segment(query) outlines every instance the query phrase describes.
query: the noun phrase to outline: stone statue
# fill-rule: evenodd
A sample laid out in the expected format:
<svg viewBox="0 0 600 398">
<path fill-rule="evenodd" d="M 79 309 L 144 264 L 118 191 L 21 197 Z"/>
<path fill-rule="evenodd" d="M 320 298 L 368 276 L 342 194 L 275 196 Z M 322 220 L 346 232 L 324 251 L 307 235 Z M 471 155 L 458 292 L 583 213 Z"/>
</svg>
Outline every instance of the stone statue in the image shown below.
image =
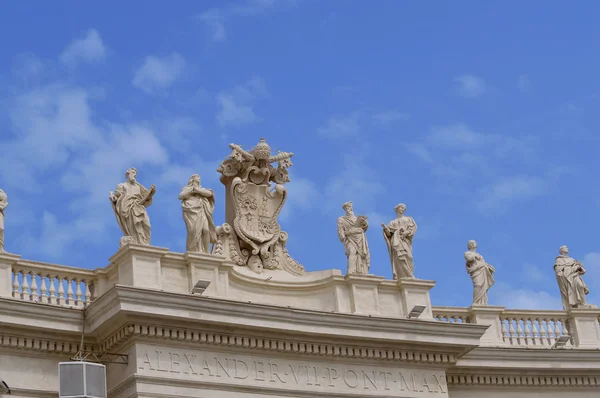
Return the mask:
<svg viewBox="0 0 600 398">
<path fill-rule="evenodd" d="M 300 275 L 306 272 L 303 266 L 291 257 L 286 248 L 288 234 L 281 230 L 278 218 L 288 194 L 284 185 L 290 181 L 287 169 L 292 165 L 293 153 L 279 152 L 275 155 L 271 155 L 271 149 L 263 137 L 251 151 L 244 150 L 241 146 L 234 144 L 229 145 L 232 151 L 229 157 L 224 160 L 217 170 L 221 175 L 220 180 L 226 188 L 226 223 L 216 228 L 217 241 L 213 247 L 213 254 L 224 256 L 239 266 L 245 266 L 258 274 L 266 270 L 282 270 L 294 275 Z M 276 161 L 278 166 L 272 166 Z"/>
<path fill-rule="evenodd" d="M 412 240 L 417 230 L 417 226 L 413 218 L 409 216 L 405 216 L 406 205 L 400 203 L 394 209 L 398 218 L 391 221 L 388 225 L 382 224 L 384 237 L 388 250 L 393 271 L 393 276 L 394 280 L 405 278 L 414 278 L 414 266 L 412 250 Z"/>
<path fill-rule="evenodd" d="M 5 192 L 1 189 L 0 190 L 0 253 L 4 253 L 6 252 L 4 248 L 4 224 L 5 226 L 4 219 L 4 211 L 5 209 L 8 205 L 7 196 Z"/>
<path fill-rule="evenodd" d="M 216 242 L 216 236 L 213 215 L 215 203 L 215 198 L 213 190 L 204 188 L 200 185 L 201 179 L 198 174 L 194 174 L 190 178 L 187 185 L 182 188 L 179 198 L 182 202 L 183 217 L 187 230 L 186 251 L 210 254 L 210 244 Z"/>
<path fill-rule="evenodd" d="M 355 216 L 352 202 L 346 202 L 341 206 L 347 214 L 338 218 L 337 223 L 337 229 L 339 240 L 343 243 L 348 264 L 347 269 L 347 274 L 368 274 L 370 266 L 370 254 L 365 232 L 368 228 L 367 216 Z"/>
<path fill-rule="evenodd" d="M 469 240 L 467 246 L 469 250 L 464 253 L 464 257 L 466 262 L 466 268 L 472 280 L 474 288 L 473 295 L 473 306 L 488 306 L 488 298 L 487 293 L 488 291 L 494 283 L 494 275 L 495 270 L 493 266 L 485 262 L 485 261 L 481 254 L 477 253 L 477 242 L 474 240 Z"/>
<path fill-rule="evenodd" d="M 118 223 L 124 235 L 121 239 L 121 246 L 130 243 L 145 245 L 149 245 L 151 237 L 151 227 L 149 217 L 146 208 L 151 205 L 156 190 L 155 185 L 151 185 L 150 189 L 147 189 L 142 185 L 136 181 L 137 171 L 135 168 L 131 168 L 126 171 L 126 181 L 122 183 L 118 184 L 114 192 L 109 192 L 109 197 Z"/>
<path fill-rule="evenodd" d="M 585 294 L 586 296 L 590 291 L 581 276 L 585 274 L 585 270 L 580 262 L 568 256 L 569 251 L 567 246 L 561 246 L 559 250 L 560 255 L 556 257 L 554 267 L 564 309 L 577 308 L 596 308 L 596 305 L 586 304 Z"/>
</svg>

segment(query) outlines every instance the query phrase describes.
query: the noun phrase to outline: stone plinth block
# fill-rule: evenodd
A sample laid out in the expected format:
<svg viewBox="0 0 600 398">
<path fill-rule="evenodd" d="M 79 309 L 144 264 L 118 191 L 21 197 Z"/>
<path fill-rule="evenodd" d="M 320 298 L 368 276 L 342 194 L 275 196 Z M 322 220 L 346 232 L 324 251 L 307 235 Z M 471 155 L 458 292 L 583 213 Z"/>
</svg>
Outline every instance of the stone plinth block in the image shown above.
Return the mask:
<svg viewBox="0 0 600 398">
<path fill-rule="evenodd" d="M 600 314 L 600 309 L 568 309 L 569 317 L 569 330 L 570 334 L 573 338 L 573 345 L 579 348 L 589 348 L 598 349 L 600 346 L 600 325 L 598 321 Z"/>
<path fill-rule="evenodd" d="M 429 292 L 435 285 L 436 281 L 404 278 L 402 278 L 397 281 L 402 297 L 403 311 L 403 315 L 407 316 L 416 305 L 423 305 L 426 307 L 422 314 L 419 317 L 419 319 L 433 319 L 432 308 Z"/>
<path fill-rule="evenodd" d="M 127 244 L 108 260 L 116 265 L 118 272 L 118 277 L 116 283 L 122 285 L 156 289 L 162 289 L 161 270 L 161 259 L 169 250 L 165 248 L 132 244 Z"/>
<path fill-rule="evenodd" d="M 0 297 L 12 297 L 12 282 L 13 284 L 12 270 L 13 266 L 21 259 L 21 256 L 13 254 L 7 253 L 0 253 Z"/>
<path fill-rule="evenodd" d="M 198 282 L 211 282 L 202 294 L 213 296 L 228 297 L 229 273 L 234 264 L 226 263 L 225 257 L 193 252 L 186 252 L 184 257 L 187 267 L 188 280 L 189 284 L 189 292 L 193 292 Z"/>
<path fill-rule="evenodd" d="M 384 279 L 384 277 L 372 275 L 355 275 L 351 274 L 344 277 L 349 287 L 350 297 L 350 312 L 358 314 L 379 314 L 380 310 L 378 286 Z"/>
<path fill-rule="evenodd" d="M 489 327 L 481 338 L 481 346 L 501 346 L 505 345 L 503 338 L 502 330 L 500 320 L 500 316 L 504 311 L 506 307 L 496 306 L 473 306 L 469 307 L 471 323 L 482 325 L 489 325 Z"/>
</svg>

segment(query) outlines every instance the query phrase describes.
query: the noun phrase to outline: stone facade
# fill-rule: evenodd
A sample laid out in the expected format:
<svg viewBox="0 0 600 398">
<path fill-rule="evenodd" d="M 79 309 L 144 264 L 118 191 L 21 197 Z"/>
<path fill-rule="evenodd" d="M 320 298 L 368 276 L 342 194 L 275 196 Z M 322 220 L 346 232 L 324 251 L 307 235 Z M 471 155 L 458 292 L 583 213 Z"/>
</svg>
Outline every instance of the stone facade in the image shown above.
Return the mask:
<svg viewBox="0 0 600 398">
<path fill-rule="evenodd" d="M 190 223 L 194 250 L 179 254 L 150 244 L 125 228 L 121 246 L 104 267 L 93 270 L 24 260 L 18 255 L 0 252 L 0 377 L 10 389 L 10 394 L 0 386 L 0 397 L 58 397 L 58 363 L 78 358 L 107 364 L 108 398 L 191 397 L 195 398 L 308 397 L 448 397 L 452 398 L 491 397 L 597 397 L 600 390 L 600 310 L 591 305 L 568 306 L 561 311 L 526 311 L 486 305 L 483 298 L 467 308 L 432 306 L 429 293 L 436 282 L 414 278 L 412 271 L 412 254 L 409 250 L 416 227 L 384 226 L 384 237 L 389 240 L 391 266 L 399 269 L 398 257 L 409 265 L 392 280 L 367 273 L 369 266 L 349 268 L 366 271 L 343 273 L 337 269 L 308 272 L 286 252 L 287 233 L 280 230 L 276 216 L 285 202 L 290 152 L 273 155 L 263 139 L 251 152 L 232 144 L 232 154 L 219 168 L 227 193 L 227 223 L 214 228 L 214 236 L 203 240 L 204 233 L 213 231 L 210 223 Z M 270 194 L 262 189 L 272 183 L 277 186 Z M 205 217 L 209 218 L 211 206 L 204 205 Z M 480 284 L 474 278 L 474 289 L 494 283 Z M 127 212 L 123 209 L 121 224 L 126 224 Z M 213 243 L 211 253 L 206 253 L 206 243 Z M 581 264 L 576 263 L 575 273 L 582 274 Z M 137 233 L 149 238 L 150 230 Z M 474 259 L 488 266 L 480 256 Z"/>
</svg>

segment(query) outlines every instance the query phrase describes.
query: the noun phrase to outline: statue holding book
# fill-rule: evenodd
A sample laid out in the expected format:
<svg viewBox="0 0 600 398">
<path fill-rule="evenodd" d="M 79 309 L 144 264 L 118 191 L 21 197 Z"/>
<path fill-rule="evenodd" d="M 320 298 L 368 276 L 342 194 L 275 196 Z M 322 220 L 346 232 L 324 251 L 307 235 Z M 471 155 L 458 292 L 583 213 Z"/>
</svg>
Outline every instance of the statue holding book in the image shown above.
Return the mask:
<svg viewBox="0 0 600 398">
<path fill-rule="evenodd" d="M 337 223 L 339 240 L 343 243 L 348 263 L 347 274 L 368 274 L 370 266 L 370 254 L 365 232 L 368 228 L 367 216 L 355 216 L 352 202 L 345 202 L 342 206 L 347 215 L 339 217 Z"/>
<path fill-rule="evenodd" d="M 109 192 L 109 196 L 118 224 L 124 235 L 121 239 L 121 246 L 131 243 L 146 245 L 150 245 L 151 233 L 151 227 L 147 209 L 151 204 L 156 190 L 155 185 L 151 185 L 150 189 L 145 188 L 144 186 L 137 182 L 137 169 L 131 168 L 126 171 L 126 181 L 122 183 L 118 184 L 114 192 Z"/>
</svg>

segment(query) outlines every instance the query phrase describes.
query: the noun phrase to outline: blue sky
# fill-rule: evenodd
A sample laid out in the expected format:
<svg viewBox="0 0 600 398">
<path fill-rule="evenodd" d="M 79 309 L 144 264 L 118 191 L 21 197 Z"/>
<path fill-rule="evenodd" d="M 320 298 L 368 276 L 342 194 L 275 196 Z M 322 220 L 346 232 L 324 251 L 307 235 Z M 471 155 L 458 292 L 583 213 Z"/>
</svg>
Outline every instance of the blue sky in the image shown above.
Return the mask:
<svg viewBox="0 0 600 398">
<path fill-rule="evenodd" d="M 468 239 L 477 239 L 481 253 L 498 270 L 489 303 L 518 308 L 561 308 L 552 267 L 560 245 L 568 244 L 572 256 L 585 262 L 590 301 L 600 303 L 600 209 L 597 156 L 600 94 L 597 15 L 598 3 L 581 1 L 576 8 L 556 2 L 518 4 L 467 2 L 456 3 L 354 2 L 285 1 L 261 0 L 232 2 L 178 1 L 167 6 L 158 2 L 49 3 L 0 2 L 0 145 L 3 161 L 0 171 L 0 185 L 10 197 L 6 215 L 6 249 L 30 259 L 90 268 L 104 266 L 117 249 L 120 235 L 107 195 L 123 179 L 126 168 L 135 166 L 142 185 L 157 184 L 155 202 L 149 209 L 153 230 L 152 244 L 184 252 L 186 232 L 177 195 L 192 173 L 201 173 L 203 184 L 217 192 L 216 221 L 224 222 L 223 189 L 215 169 L 228 154 L 230 141 L 251 148 L 263 135 L 274 149 L 295 152 L 288 201 L 281 223 L 290 236 L 289 251 L 309 270 L 346 267 L 343 249 L 335 233 L 342 202 L 353 200 L 357 213 L 369 215 L 372 273 L 392 277 L 379 223 L 394 218 L 393 206 L 403 201 L 419 227 L 414 243 L 416 277 L 439 281 L 431 295 L 435 305 L 470 305 L 472 288 L 462 259 Z"/>
</svg>

